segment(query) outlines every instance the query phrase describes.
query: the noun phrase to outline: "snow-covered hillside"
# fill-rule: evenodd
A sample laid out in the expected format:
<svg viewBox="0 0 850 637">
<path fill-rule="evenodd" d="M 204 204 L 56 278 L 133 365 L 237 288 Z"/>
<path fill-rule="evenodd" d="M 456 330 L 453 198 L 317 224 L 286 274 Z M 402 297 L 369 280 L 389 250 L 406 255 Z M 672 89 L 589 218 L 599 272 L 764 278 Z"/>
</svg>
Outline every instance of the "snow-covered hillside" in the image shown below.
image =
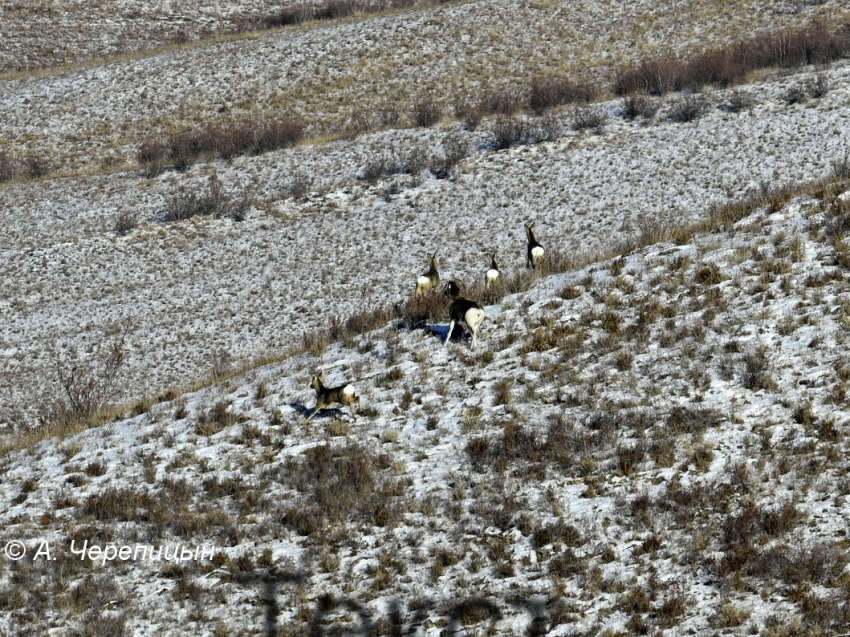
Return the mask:
<svg viewBox="0 0 850 637">
<path fill-rule="evenodd" d="M 0 631 L 51 634 L 203 635 L 265 634 L 267 581 L 275 579 L 280 635 L 327 634 L 373 623 L 377 634 L 394 634 L 391 603 L 398 600 L 406 624 L 421 610 L 421 634 L 499 634 L 748 634 L 781 635 L 840 634 L 848 628 L 847 552 L 848 330 L 850 298 L 846 289 L 850 191 L 847 182 L 821 185 L 785 203 L 779 195 L 737 222 L 718 217 L 716 232 L 703 231 L 538 281 L 531 289 L 488 307 L 478 350 L 456 340 L 443 348 L 444 322 L 413 330 L 392 324 L 313 354 L 303 354 L 153 407 L 145 414 L 7 453 L 0 469 L 2 541 L 22 540 L 30 556 L 0 563 Z M 363 402 L 358 414 L 333 408 L 304 423 L 314 403 L 309 376 L 322 367 L 329 385 L 353 381 Z M 147 547 L 186 551 L 183 562 L 150 559 Z M 138 552 L 135 559 L 115 558 L 122 545 Z M 109 560 L 91 551 L 94 546 L 113 551 Z M 87 550 L 85 562 L 69 550 Z"/>
<path fill-rule="evenodd" d="M 850 12 L 841 0 L 574 2 L 563 0 L 367 0 L 310 0 L 304 2 L 173 0 L 59 3 L 37 0 L 0 6 L 0 637 L 157 637 L 263 635 L 466 635 L 843 637 L 850 633 L 848 507 L 850 256 Z M 487 307 L 478 345 L 446 338 L 449 302 L 441 293 L 411 301 L 417 279 L 436 250 L 442 281 L 455 278 Z M 353 383 L 361 407 L 315 411 L 311 377 L 320 370 L 328 387 Z M 547 256 L 543 272 L 527 270 L 525 225 L 532 222 Z M 268 29 L 270 14 L 313 7 L 321 19 Z M 507 284 L 496 292 L 481 289 L 494 251 Z"/>
<path fill-rule="evenodd" d="M 488 263 L 485 251 L 497 249 L 507 271 L 524 268 L 524 221 L 535 219 L 543 245 L 568 255 L 591 255 L 656 223 L 677 225 L 700 218 L 715 204 L 787 183 L 824 176 L 847 149 L 850 66 L 840 63 L 822 71 L 831 88 L 825 96 L 789 106 L 784 98 L 790 90 L 814 82 L 814 69 L 738 89 L 708 93 L 710 112 L 692 123 L 674 123 L 665 116 L 681 96 L 668 97 L 651 123 L 622 119 L 622 99 L 601 103 L 610 118 L 601 134 L 573 131 L 570 108 L 547 120 L 558 140 L 494 152 L 489 128 L 385 131 L 343 141 L 197 165 L 184 174 L 169 172 L 148 180 L 139 171 L 3 185 L 4 235 L 0 237 L 4 293 L 0 308 L 0 342 L 5 353 L 5 371 L 0 378 L 11 403 L 30 418 L 43 397 L 42 387 L 53 366 L 50 351 L 77 349 L 82 357 L 120 330 L 127 335 L 128 362 L 122 399 L 139 398 L 206 377 L 220 359 L 241 360 L 280 350 L 304 332 L 328 325 L 332 319 L 410 296 L 416 275 L 427 267 L 426 254 L 439 251 L 444 275 L 478 281 Z M 161 222 L 169 203 L 186 192 L 205 194 L 212 174 L 234 201 L 246 195 L 253 201 L 244 220 L 197 218 L 177 223 Z M 357 179 L 380 156 L 393 163 L 443 153 L 447 144 L 466 146 L 470 155 L 454 169 L 450 179 L 436 179 L 429 171 L 385 177 L 372 184 Z M 118 215 L 131 212 L 142 225 L 123 237 L 114 231 Z M 735 113 L 722 110 L 731 98 L 743 92 L 753 98 L 753 108 Z M 310 186 L 304 200 L 286 194 L 297 174 Z"/>
</svg>

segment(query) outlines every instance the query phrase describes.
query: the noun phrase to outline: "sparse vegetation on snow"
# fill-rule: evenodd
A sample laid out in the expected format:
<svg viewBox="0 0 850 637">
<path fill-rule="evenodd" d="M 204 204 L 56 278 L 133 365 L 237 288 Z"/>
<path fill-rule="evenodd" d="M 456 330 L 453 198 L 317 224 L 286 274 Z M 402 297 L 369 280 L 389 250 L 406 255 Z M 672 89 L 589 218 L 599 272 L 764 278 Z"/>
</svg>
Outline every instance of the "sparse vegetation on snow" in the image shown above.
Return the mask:
<svg viewBox="0 0 850 637">
<path fill-rule="evenodd" d="M 1 54 L 0 199 L 3 294 L 0 303 L 0 636 L 374 635 L 737 635 L 837 637 L 850 631 L 848 512 L 850 268 L 850 67 L 846 8 L 835 2 L 638 4 L 538 2 L 212 3 L 189 0 L 145 7 L 32 3 L 0 7 Z M 429 255 L 438 255 L 439 282 L 460 281 L 459 293 L 484 307 L 474 349 L 463 329 L 449 335 L 452 301 L 423 271 Z"/>
</svg>

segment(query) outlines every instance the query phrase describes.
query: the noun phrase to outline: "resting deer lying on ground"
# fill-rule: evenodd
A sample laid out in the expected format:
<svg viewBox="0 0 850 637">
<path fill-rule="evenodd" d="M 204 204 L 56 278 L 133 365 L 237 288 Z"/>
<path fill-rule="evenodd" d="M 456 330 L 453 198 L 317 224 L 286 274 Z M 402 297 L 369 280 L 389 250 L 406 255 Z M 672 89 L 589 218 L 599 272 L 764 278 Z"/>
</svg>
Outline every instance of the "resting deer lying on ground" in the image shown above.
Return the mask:
<svg viewBox="0 0 850 637">
<path fill-rule="evenodd" d="M 429 258 L 429 270 L 417 278 L 417 285 L 413 297 L 414 298 L 421 296 L 433 290 L 438 287 L 440 280 L 438 269 L 437 253 L 435 251 Z"/>
<path fill-rule="evenodd" d="M 446 286 L 446 292 L 454 299 L 449 309 L 450 323 L 444 346 L 447 347 L 456 323 L 466 330 L 472 335 L 472 348 L 477 347 L 477 332 L 486 315 L 482 307 L 479 303 L 463 297 L 459 295 L 461 290 L 462 282 L 451 281 Z M 454 287 L 449 288 L 452 283 Z"/>
<path fill-rule="evenodd" d="M 536 222 L 532 222 L 531 224 L 525 226 L 528 240 L 527 253 L 528 268 L 536 269 L 543 264 L 545 257 L 545 252 L 543 247 L 535 238 L 533 230 Z"/>
<path fill-rule="evenodd" d="M 313 375 L 311 384 L 316 393 L 316 406 L 311 414 L 304 423 L 309 422 L 320 410 L 328 407 L 333 404 L 338 403 L 342 405 L 347 405 L 351 411 L 353 417 L 355 416 L 354 405 L 360 406 L 360 398 L 356 396 L 354 386 L 349 384 L 329 388 L 324 386 L 321 375 Z"/>
</svg>

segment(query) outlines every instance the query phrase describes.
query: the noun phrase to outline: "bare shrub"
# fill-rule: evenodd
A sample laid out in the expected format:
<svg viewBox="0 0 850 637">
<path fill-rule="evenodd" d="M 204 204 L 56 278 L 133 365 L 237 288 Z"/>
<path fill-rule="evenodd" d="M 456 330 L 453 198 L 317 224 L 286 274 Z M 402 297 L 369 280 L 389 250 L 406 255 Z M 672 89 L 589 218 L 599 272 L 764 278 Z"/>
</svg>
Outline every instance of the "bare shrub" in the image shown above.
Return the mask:
<svg viewBox="0 0 850 637">
<path fill-rule="evenodd" d="M 276 117 L 262 120 L 257 126 L 252 145 L 248 150 L 251 154 L 255 155 L 293 146 L 299 142 L 304 136 L 305 125 L 301 120 L 295 117 Z"/>
<path fill-rule="evenodd" d="M 358 9 L 358 3 L 354 0 L 328 0 L 325 4 L 318 8 L 315 15 L 316 19 L 335 19 L 348 16 L 354 14 Z"/>
<path fill-rule="evenodd" d="M 207 181 L 206 191 L 198 193 L 181 188 L 179 192 L 168 199 L 162 221 L 183 221 L 192 217 L 209 215 L 222 216 L 226 215 L 228 202 L 224 187 L 217 175 L 213 174 Z"/>
<path fill-rule="evenodd" d="M 831 168 L 832 176 L 839 179 L 843 179 L 850 178 L 850 153 L 846 152 L 842 155 L 844 156 L 832 161 Z"/>
<path fill-rule="evenodd" d="M 399 157 L 393 152 L 386 150 L 380 154 L 375 155 L 369 158 L 363 168 L 358 178 L 368 182 L 373 182 L 385 177 L 396 174 L 404 174 L 412 172 L 412 168 L 409 162 L 409 158 L 406 160 Z"/>
<path fill-rule="evenodd" d="M 698 264 L 695 270 L 693 279 L 695 283 L 706 286 L 715 285 L 727 279 L 727 278 L 716 263 L 711 262 L 707 263 Z"/>
<path fill-rule="evenodd" d="M 683 88 L 699 89 L 705 86 L 710 85 L 725 87 L 741 81 L 746 77 L 747 69 L 742 60 L 735 54 L 733 49 L 725 48 L 714 48 L 702 52 L 689 58 L 678 70 L 679 74 L 678 83 Z"/>
<path fill-rule="evenodd" d="M 535 528 L 532 538 L 535 546 L 539 548 L 552 544 L 561 543 L 568 547 L 578 547 L 584 545 L 586 541 L 576 527 L 561 520 L 556 522 L 547 524 L 543 524 Z"/>
<path fill-rule="evenodd" d="M 565 78 L 559 77 L 538 77 L 531 81 L 529 104 L 529 108 L 537 114 L 541 114 L 548 109 L 565 104 L 590 102 L 595 96 L 598 88 L 589 83 L 575 83 Z"/>
<path fill-rule="evenodd" d="M 682 123 L 693 121 L 701 117 L 708 111 L 710 104 L 708 100 L 704 97 L 699 95 L 689 95 L 678 100 L 671 106 L 669 114 L 670 119 L 675 122 Z"/>
<path fill-rule="evenodd" d="M 103 491 L 92 495 L 85 499 L 80 508 L 81 515 L 101 521 L 129 521 L 142 519 L 161 518 L 164 513 L 162 499 L 127 488 L 109 487 Z"/>
<path fill-rule="evenodd" d="M 323 526 L 325 521 L 352 520 L 373 520 L 378 509 L 386 504 L 397 488 L 393 482 L 382 478 L 378 472 L 390 466 L 388 459 L 353 445 L 337 448 L 326 444 L 307 449 L 301 456 L 290 459 L 283 470 L 286 480 L 305 496 L 305 502 L 295 510 L 289 508 L 285 513 L 282 521 L 302 532 L 313 532 Z M 381 514 L 381 521 L 385 524 L 390 520 L 391 508 Z"/>
<path fill-rule="evenodd" d="M 485 114 L 512 115 L 524 108 L 525 104 L 522 95 L 513 89 L 504 89 L 498 91 L 490 92 L 483 95 L 477 104 L 476 109 Z"/>
<path fill-rule="evenodd" d="M 464 98 L 455 103 L 453 109 L 456 118 L 463 121 L 464 127 L 468 130 L 473 131 L 477 129 L 481 121 L 486 114 L 480 102 L 474 102 L 468 98 Z"/>
<path fill-rule="evenodd" d="M 748 110 L 754 105 L 754 99 L 750 94 L 741 90 L 733 90 L 730 94 L 723 107 L 727 112 L 733 113 L 737 113 Z"/>
<path fill-rule="evenodd" d="M 574 130 L 578 131 L 591 130 L 597 133 L 601 133 L 608 119 L 608 115 L 604 108 L 598 107 L 577 107 L 572 110 L 571 115 L 571 125 Z"/>
<path fill-rule="evenodd" d="M 506 149 L 516 145 L 529 144 L 534 138 L 534 127 L 526 120 L 521 118 L 509 117 L 498 117 L 491 127 L 491 131 L 494 138 L 494 143 L 497 149 Z"/>
<path fill-rule="evenodd" d="M 807 94 L 806 87 L 801 84 L 797 84 L 790 87 L 785 94 L 783 98 L 784 102 L 789 105 L 805 103 L 807 100 Z"/>
<path fill-rule="evenodd" d="M 450 134 L 442 141 L 442 154 L 434 156 L 430 159 L 428 169 L 438 178 L 447 178 L 450 174 L 453 168 L 469 155 L 470 148 L 468 140 L 461 134 Z"/>
<path fill-rule="evenodd" d="M 676 406 L 671 411 L 667 419 L 666 424 L 667 430 L 674 434 L 684 433 L 698 435 L 722 421 L 723 417 L 719 412 L 713 409 L 687 406 Z"/>
<path fill-rule="evenodd" d="M 136 154 L 136 160 L 142 165 L 147 177 L 153 177 L 161 173 L 169 154 L 169 146 L 164 140 L 158 139 L 150 139 L 142 142 Z"/>
<path fill-rule="evenodd" d="M 317 12 L 315 6 L 307 3 L 299 3 L 283 9 L 279 12 L 273 15 L 265 17 L 262 21 L 262 25 L 268 28 L 272 28 L 302 23 L 314 19 Z"/>
<path fill-rule="evenodd" d="M 728 86 L 745 80 L 748 73 L 756 69 L 776 66 L 787 67 L 824 63 L 847 56 L 850 51 L 850 34 L 844 25 L 829 25 L 822 21 L 816 20 L 807 25 L 763 32 L 729 46 L 706 49 L 684 60 L 671 55 L 647 60 L 620 69 L 614 79 L 613 89 L 618 96 L 641 92 L 662 95 L 671 91 L 685 89 L 698 90 L 707 85 Z"/>
<path fill-rule="evenodd" d="M 261 27 L 270 28 L 299 24 L 314 20 L 330 20 L 348 16 L 358 11 L 370 8 L 365 3 L 361 3 L 354 0 L 328 0 L 322 4 L 299 3 L 285 8 L 274 14 L 265 17 L 260 20 Z"/>
<path fill-rule="evenodd" d="M 283 192 L 297 200 L 303 200 L 309 192 L 312 187 L 312 181 L 308 175 L 302 171 L 298 170 L 293 173 L 284 186 Z"/>
<path fill-rule="evenodd" d="M 807 91 L 812 98 L 818 99 L 827 95 L 830 89 L 828 78 L 824 73 L 820 73 L 815 77 L 810 80 L 807 85 Z"/>
<path fill-rule="evenodd" d="M 627 96 L 623 99 L 623 115 L 628 120 L 633 120 L 639 117 L 652 120 L 659 108 L 658 102 L 644 95 L 639 94 Z"/>
<path fill-rule="evenodd" d="M 138 220 L 136 215 L 134 212 L 125 209 L 116 214 L 113 225 L 113 231 L 120 235 L 126 235 L 138 226 Z"/>
<path fill-rule="evenodd" d="M 44 153 L 44 151 L 39 152 L 33 151 L 23 156 L 20 161 L 21 172 L 25 178 L 36 179 L 44 176 L 50 173 L 52 169 L 51 161 Z"/>
<path fill-rule="evenodd" d="M 12 156 L 5 152 L 0 152 L 0 182 L 9 181 L 15 178 L 17 173 L 17 167 L 16 162 L 12 157 Z"/>
<path fill-rule="evenodd" d="M 666 58 L 648 59 L 644 60 L 636 65 L 620 69 L 615 78 L 614 85 L 614 92 L 618 95 L 626 95 L 634 93 L 645 92 L 657 95 L 662 95 L 668 92 L 681 89 L 682 64 L 676 57 L 664 57 Z"/>
<path fill-rule="evenodd" d="M 432 95 L 422 95 L 417 98 L 411 110 L 412 118 L 415 123 L 421 127 L 431 127 L 439 121 L 442 115 L 442 109 Z"/>
<path fill-rule="evenodd" d="M 747 353 L 744 357 L 744 370 L 742 376 L 742 383 L 745 388 L 755 391 L 762 390 L 770 390 L 776 388 L 776 383 L 770 372 L 770 362 L 767 352 L 767 347 L 763 345 Z"/>
<path fill-rule="evenodd" d="M 52 365 L 51 381 L 56 390 L 40 407 L 39 419 L 42 426 L 51 427 L 70 428 L 79 425 L 93 424 L 107 405 L 114 397 L 117 390 L 117 382 L 124 359 L 124 335 L 101 345 L 95 357 L 88 361 L 82 361 L 76 353 L 71 353 L 71 360 L 65 360 L 55 351 L 51 353 Z"/>
<path fill-rule="evenodd" d="M 255 155 L 293 146 L 303 139 L 305 128 L 304 122 L 297 117 L 290 116 L 257 117 L 221 124 L 212 124 L 202 129 L 186 131 L 172 135 L 164 142 L 165 156 L 177 171 L 184 171 L 200 158 L 217 156 L 226 159 L 245 154 Z M 142 146 L 137 157 L 147 167 L 150 174 L 160 170 L 163 164 L 162 151 L 157 142 L 151 142 Z"/>
<path fill-rule="evenodd" d="M 546 113 L 539 119 L 537 126 L 537 141 L 541 142 L 557 140 L 563 136 L 563 127 L 558 117 L 552 113 Z"/>
</svg>

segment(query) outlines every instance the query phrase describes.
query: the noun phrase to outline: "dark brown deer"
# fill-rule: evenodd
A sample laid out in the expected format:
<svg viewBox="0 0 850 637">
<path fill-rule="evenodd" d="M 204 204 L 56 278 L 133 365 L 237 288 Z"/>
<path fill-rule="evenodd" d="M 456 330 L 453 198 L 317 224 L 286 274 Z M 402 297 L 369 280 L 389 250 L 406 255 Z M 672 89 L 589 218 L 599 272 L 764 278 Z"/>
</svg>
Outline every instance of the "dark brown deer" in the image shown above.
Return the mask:
<svg viewBox="0 0 850 637">
<path fill-rule="evenodd" d="M 535 238 L 533 230 L 536 222 L 532 222 L 531 224 L 525 226 L 528 240 L 527 253 L 527 259 L 528 267 L 536 270 L 543 264 L 545 257 L 545 252 L 543 247 Z"/>
</svg>

